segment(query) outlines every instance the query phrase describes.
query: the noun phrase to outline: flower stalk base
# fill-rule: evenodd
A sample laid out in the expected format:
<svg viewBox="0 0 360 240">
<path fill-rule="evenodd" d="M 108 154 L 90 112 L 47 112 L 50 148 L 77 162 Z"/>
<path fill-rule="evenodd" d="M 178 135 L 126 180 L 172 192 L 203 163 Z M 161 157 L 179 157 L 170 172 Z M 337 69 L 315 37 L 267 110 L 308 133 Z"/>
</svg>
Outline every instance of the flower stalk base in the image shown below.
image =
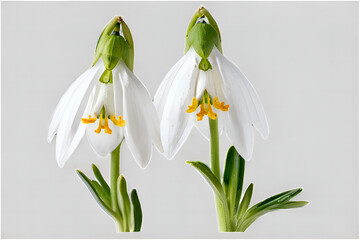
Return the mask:
<svg viewBox="0 0 360 240">
<path fill-rule="evenodd" d="M 94 174 L 97 180 L 92 180 L 79 170 L 76 171 L 85 184 L 101 208 L 110 216 L 114 219 L 117 232 L 136 232 L 140 231 L 142 222 L 142 212 L 140 202 L 137 193 L 134 188 L 129 196 L 127 189 L 127 184 L 125 178 L 120 173 L 120 150 L 122 142 L 119 145 L 111 154 L 110 179 L 110 187 L 101 174 L 99 169 L 93 164 L 92 166 Z"/>
<path fill-rule="evenodd" d="M 219 232 L 243 232 L 257 219 L 261 216 L 267 213 L 275 210 L 297 208 L 307 205 L 308 201 L 289 201 L 298 194 L 303 190 L 300 188 L 286 191 L 268 198 L 250 207 L 251 198 L 253 193 L 253 182 L 248 187 L 242 197 L 242 193 L 245 168 L 245 160 L 236 150 L 234 146 L 229 148 L 226 158 L 225 167 L 222 180 L 220 174 L 219 143 L 218 124 L 217 119 L 213 120 L 209 118 L 210 138 L 211 169 L 205 163 L 198 161 L 187 161 L 187 163 L 195 167 L 208 183 L 214 192 L 219 228 Z"/>
</svg>

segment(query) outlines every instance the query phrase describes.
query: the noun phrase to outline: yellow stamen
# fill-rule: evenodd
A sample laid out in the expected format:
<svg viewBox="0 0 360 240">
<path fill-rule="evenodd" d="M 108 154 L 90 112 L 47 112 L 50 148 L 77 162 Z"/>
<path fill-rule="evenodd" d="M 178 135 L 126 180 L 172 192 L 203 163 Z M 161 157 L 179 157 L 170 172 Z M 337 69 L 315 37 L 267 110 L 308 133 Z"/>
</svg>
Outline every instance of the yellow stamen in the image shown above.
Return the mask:
<svg viewBox="0 0 360 240">
<path fill-rule="evenodd" d="M 114 125 L 121 127 L 124 127 L 125 125 L 125 120 L 123 120 L 122 116 L 119 116 L 117 120 L 115 115 L 113 115 L 112 117 L 111 115 L 111 119 L 110 117 L 111 121 L 115 124 Z"/>
<path fill-rule="evenodd" d="M 197 119 L 198 121 L 202 120 L 205 115 L 208 115 L 208 117 L 214 120 L 217 118 L 217 114 L 213 111 L 212 106 L 217 109 L 218 109 L 222 111 L 228 111 L 229 109 L 229 105 L 225 105 L 225 103 L 219 101 L 218 97 L 214 98 L 212 104 L 210 98 L 210 97 L 206 91 L 205 91 L 203 95 L 203 98 L 200 104 L 200 111 L 195 115 L 197 115 Z M 199 104 L 196 98 L 194 97 L 192 101 L 192 104 L 188 106 L 187 113 L 191 113 L 195 111 L 199 105 Z"/>
<path fill-rule="evenodd" d="M 227 105 L 226 106 L 224 102 L 220 102 L 218 98 L 219 97 L 215 97 L 213 101 L 213 106 L 218 109 L 224 111 L 228 111 L 229 109 L 229 104 Z"/>
<path fill-rule="evenodd" d="M 100 134 L 101 130 L 104 129 L 104 132 L 111 135 L 112 131 L 109 127 L 109 123 L 108 119 L 110 119 L 116 126 L 123 127 L 125 126 L 125 120 L 123 120 L 122 116 L 119 116 L 117 120 L 115 115 L 114 115 L 110 117 L 106 115 L 105 107 L 103 105 L 99 118 L 99 123 L 98 128 L 94 131 L 99 134 Z M 96 122 L 97 118 L 96 113 L 94 118 L 91 118 L 91 115 L 89 115 L 89 118 L 83 118 L 81 119 L 82 123 L 86 124 L 90 124 Z"/>
<path fill-rule="evenodd" d="M 208 108 L 207 113 L 208 117 L 214 120 L 217 118 L 217 114 L 213 112 L 212 108 L 210 104 L 208 104 Z"/>
<path fill-rule="evenodd" d="M 197 116 L 197 121 L 199 121 L 203 119 L 204 115 L 206 115 L 205 107 L 204 105 L 204 101 L 203 101 L 200 106 L 200 112 L 196 114 Z"/>
<path fill-rule="evenodd" d="M 197 109 L 198 105 L 198 102 L 196 98 L 194 97 L 193 96 L 192 104 L 188 106 L 188 108 L 186 112 L 188 113 L 192 113 L 193 112 Z"/>
<path fill-rule="evenodd" d="M 100 115 L 99 121 L 99 125 L 97 129 L 94 131 L 99 134 L 100 134 L 102 128 L 101 123 L 102 125 L 102 118 Z"/>
<path fill-rule="evenodd" d="M 105 129 L 105 133 L 111 134 L 112 132 L 113 131 L 109 128 L 108 123 L 108 119 L 109 118 L 105 117 L 105 125 L 102 127 Z"/>
<path fill-rule="evenodd" d="M 206 112 L 209 118 L 213 119 L 214 120 L 216 119 L 217 115 L 217 114 L 213 112 L 210 101 L 210 98 L 208 94 L 206 94 L 206 101 L 207 105 Z"/>
<path fill-rule="evenodd" d="M 97 129 L 94 131 L 99 134 L 100 134 L 102 128 L 103 130 L 104 128 L 104 132 L 111 135 L 112 131 L 109 127 L 108 123 L 108 119 L 105 115 L 105 118 L 102 113 L 99 119 L 99 125 Z M 104 124 L 103 122 L 104 120 Z"/>
<path fill-rule="evenodd" d="M 83 118 L 81 119 L 82 123 L 87 124 L 93 123 L 97 120 L 96 115 L 96 113 L 94 118 L 90 117 L 92 116 L 90 114 L 88 118 Z"/>
</svg>

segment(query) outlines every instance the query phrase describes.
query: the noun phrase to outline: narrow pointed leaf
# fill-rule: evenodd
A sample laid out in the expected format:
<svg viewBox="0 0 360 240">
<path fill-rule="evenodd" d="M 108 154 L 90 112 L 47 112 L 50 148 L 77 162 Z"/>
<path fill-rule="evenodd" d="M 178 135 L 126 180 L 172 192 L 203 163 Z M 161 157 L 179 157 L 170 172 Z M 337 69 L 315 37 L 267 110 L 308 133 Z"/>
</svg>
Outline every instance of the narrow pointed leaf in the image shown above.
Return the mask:
<svg viewBox="0 0 360 240">
<path fill-rule="evenodd" d="M 227 203 L 225 194 L 223 189 L 219 181 L 216 176 L 215 176 L 207 165 L 202 162 L 198 161 L 188 161 L 185 163 L 187 163 L 195 167 L 199 172 L 205 179 L 212 188 L 216 195 L 221 201 L 224 206 L 227 206 Z"/>
<path fill-rule="evenodd" d="M 290 201 L 275 207 L 270 207 L 258 212 L 245 220 L 245 221 L 242 222 L 241 226 L 239 226 L 239 231 L 243 232 L 258 218 L 272 211 L 284 209 L 288 209 L 297 208 L 303 207 L 309 203 L 306 201 Z"/>
<path fill-rule="evenodd" d="M 237 212 L 236 218 L 238 223 L 242 217 L 245 213 L 248 208 L 252 197 L 253 189 L 253 183 L 251 183 L 248 187 L 241 202 Z"/>
<path fill-rule="evenodd" d="M 221 206 L 224 210 L 224 215 L 225 213 L 224 219 L 225 217 L 226 226 L 231 226 L 231 223 L 229 214 L 228 210 L 228 206 L 224 190 L 223 189 L 221 184 L 218 179 L 207 165 L 199 161 L 188 161 L 185 163 L 187 163 L 195 167 L 208 183 L 214 191 L 215 195 L 220 201 Z"/>
<path fill-rule="evenodd" d="M 111 208 L 109 208 L 106 204 L 101 198 L 100 196 L 97 192 L 95 188 L 92 184 L 91 180 L 83 173 L 79 170 L 77 170 L 78 175 L 80 178 L 88 188 L 90 192 L 101 208 L 108 214 L 113 217 L 116 217 L 114 212 L 113 212 Z"/>
<path fill-rule="evenodd" d="M 292 198 L 294 197 L 302 191 L 301 187 L 297 189 L 295 189 L 284 192 L 273 196 L 268 198 L 265 200 L 255 205 L 248 210 L 246 214 L 249 215 L 254 214 L 252 213 L 257 212 L 270 207 L 275 207 L 288 201 Z"/>
<path fill-rule="evenodd" d="M 298 208 L 306 206 L 309 202 L 305 201 L 291 201 L 287 202 L 275 208 L 278 209 L 287 209 Z"/>
<path fill-rule="evenodd" d="M 243 184 L 245 164 L 245 160 L 239 155 L 234 146 L 231 146 L 227 154 L 224 173 L 223 178 L 223 184 L 226 196 L 229 205 L 230 219 L 236 213 L 239 203 L 241 196 Z"/>
<path fill-rule="evenodd" d="M 237 227 L 236 231 L 239 232 L 244 232 L 256 219 L 265 214 L 273 210 L 269 209 L 266 209 L 268 210 L 263 210 L 259 212 L 255 213 L 257 214 L 251 215 L 251 216 L 241 220 L 238 226 Z"/>
<path fill-rule="evenodd" d="M 127 192 L 127 184 L 125 179 L 122 175 L 120 176 L 119 176 L 117 184 L 118 188 L 117 194 L 118 202 L 120 210 L 123 214 L 124 226 L 124 231 L 127 232 L 131 230 L 133 224 L 132 223 L 131 209 L 130 200 L 129 196 Z"/>
<path fill-rule="evenodd" d="M 105 192 L 110 196 L 110 188 L 109 186 L 103 177 L 100 171 L 95 164 L 92 164 L 92 168 L 95 176 L 97 180 L 98 180 Z"/>
<path fill-rule="evenodd" d="M 110 196 L 102 187 L 97 181 L 93 180 L 91 180 L 92 186 L 93 186 L 100 197 L 109 208 L 111 208 L 111 201 Z"/>
<path fill-rule="evenodd" d="M 133 189 L 131 193 L 131 200 L 133 207 L 133 211 L 134 227 L 133 231 L 135 232 L 139 232 L 141 230 L 142 220 L 142 211 L 141 206 L 137 193 L 136 189 Z"/>
<path fill-rule="evenodd" d="M 240 221 L 238 225 L 237 230 L 242 232 L 246 230 L 256 219 L 265 214 L 271 211 L 277 210 L 278 209 L 282 209 L 281 206 L 287 203 L 290 199 L 294 197 L 302 191 L 302 188 L 297 188 L 299 189 L 295 189 L 284 192 L 273 196 L 255 205 L 248 210 L 246 212 Z"/>
</svg>

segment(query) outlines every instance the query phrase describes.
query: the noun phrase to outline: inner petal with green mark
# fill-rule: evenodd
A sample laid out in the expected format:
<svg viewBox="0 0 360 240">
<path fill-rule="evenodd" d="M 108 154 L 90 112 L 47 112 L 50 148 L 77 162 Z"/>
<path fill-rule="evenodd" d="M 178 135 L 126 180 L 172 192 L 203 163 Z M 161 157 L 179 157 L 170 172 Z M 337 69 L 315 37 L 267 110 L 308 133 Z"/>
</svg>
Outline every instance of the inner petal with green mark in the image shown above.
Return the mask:
<svg viewBox="0 0 360 240">
<path fill-rule="evenodd" d="M 100 134 L 103 129 L 106 134 L 112 134 L 112 130 L 109 124 L 109 120 L 114 124 L 112 128 L 115 127 L 125 127 L 125 121 L 121 115 L 117 116 L 115 110 L 114 90 L 112 74 L 110 70 L 105 70 L 102 76 L 96 86 L 93 94 L 93 99 L 89 101 L 89 109 L 88 116 L 81 119 L 82 124 L 98 124 L 98 127 L 94 130 L 96 134 Z"/>
</svg>

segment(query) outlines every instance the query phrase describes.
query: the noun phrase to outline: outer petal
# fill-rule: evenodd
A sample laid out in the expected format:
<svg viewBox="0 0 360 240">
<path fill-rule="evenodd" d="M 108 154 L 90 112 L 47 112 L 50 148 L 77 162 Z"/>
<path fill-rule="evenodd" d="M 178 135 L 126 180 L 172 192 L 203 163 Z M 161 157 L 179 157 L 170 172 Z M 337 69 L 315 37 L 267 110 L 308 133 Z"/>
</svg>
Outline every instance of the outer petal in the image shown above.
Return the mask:
<svg viewBox="0 0 360 240">
<path fill-rule="evenodd" d="M 86 132 L 88 140 L 90 144 L 93 149 L 99 156 L 104 157 L 106 156 L 114 150 L 120 143 L 123 137 L 123 127 L 121 127 L 114 125 L 109 119 L 109 126 L 113 133 L 109 134 L 105 133 L 103 129 L 99 134 L 95 132 L 99 124 L 99 118 L 95 123 L 89 124 L 86 127 Z"/>
<path fill-rule="evenodd" d="M 69 156 L 66 152 L 70 149 L 75 149 L 80 140 L 83 134 L 84 128 L 80 127 L 80 117 L 83 113 L 80 107 L 88 97 L 93 89 L 94 86 L 101 75 L 104 69 L 104 67 L 101 60 L 99 60 L 96 65 L 89 70 L 90 72 L 86 79 L 78 87 L 75 91 L 73 95 L 70 99 L 59 125 L 56 143 L 56 156 L 59 166 L 63 167 Z M 81 137 L 74 138 L 74 136 L 81 136 Z"/>
<path fill-rule="evenodd" d="M 264 109 L 258 96 L 255 90 L 251 84 L 237 66 L 224 57 L 215 47 L 214 49 L 215 57 L 219 68 L 224 80 L 231 95 L 235 96 L 237 101 L 242 101 L 246 103 L 246 107 L 250 115 L 251 123 L 255 127 L 264 140 L 269 136 L 269 129 L 267 120 Z M 239 108 L 239 105 L 235 106 Z"/>
<path fill-rule="evenodd" d="M 241 121 L 239 115 L 234 111 L 230 111 L 226 119 L 224 129 L 228 137 L 239 153 L 245 160 L 250 160 L 252 156 L 254 143 L 254 131 L 251 124 Z"/>
<path fill-rule="evenodd" d="M 159 122 L 155 107 L 152 102 L 151 97 L 147 89 L 127 67 L 122 60 L 120 61 L 117 67 L 122 85 L 123 93 L 125 128 L 125 137 L 128 146 L 138 164 L 143 168 L 145 168 L 151 159 L 151 141 L 155 144 L 160 151 L 162 151 L 162 146 L 160 138 Z"/>
<path fill-rule="evenodd" d="M 163 112 L 167 97 L 168 97 L 170 88 L 172 85 L 176 77 L 183 65 L 191 59 L 193 59 L 195 54 L 196 54 L 193 48 L 190 48 L 188 52 L 174 65 L 166 75 L 164 79 L 161 83 L 155 95 L 154 99 L 154 103 L 158 113 L 161 119 L 161 117 Z"/>
<path fill-rule="evenodd" d="M 65 152 L 64 157 L 64 159 L 68 159 L 76 148 L 80 142 L 83 137 L 85 133 L 86 127 L 88 125 L 84 124 L 80 124 L 69 147 Z M 95 92 L 95 87 L 90 95 L 86 108 L 84 112 L 83 117 L 87 118 L 90 114 L 94 114 L 91 111 L 93 104 Z"/>
<path fill-rule="evenodd" d="M 61 98 L 54 111 L 51 122 L 49 127 L 48 136 L 48 142 L 51 142 L 53 138 L 57 132 L 61 119 L 68 105 L 71 98 L 78 87 L 88 78 L 89 74 L 91 74 L 91 69 L 89 69 L 86 71 L 73 82 Z"/>
<path fill-rule="evenodd" d="M 254 134 L 252 126 L 257 126 L 257 130 L 263 130 L 260 132 L 263 137 L 268 137 L 268 127 L 266 117 L 262 106 L 257 96 L 255 91 L 244 75 L 240 71 L 237 67 L 225 58 L 218 50 L 214 48 L 216 55 L 216 61 L 223 79 L 226 93 L 226 99 L 230 105 L 228 116 L 226 117 L 225 130 L 228 136 L 235 146 L 238 151 L 246 160 L 250 160 L 252 155 L 254 142 Z"/>
<path fill-rule="evenodd" d="M 161 136 L 164 148 L 164 152 L 168 159 L 172 159 L 186 140 L 193 126 L 193 114 L 186 113 L 187 107 L 191 103 L 195 93 L 195 84 L 199 71 L 195 54 L 195 51 L 191 48 L 188 53 L 191 57 L 187 58 L 186 62 L 182 65 L 177 73 L 174 77 L 173 82 L 168 91 L 168 98 L 161 100 L 165 102 L 160 126 Z"/>
</svg>

